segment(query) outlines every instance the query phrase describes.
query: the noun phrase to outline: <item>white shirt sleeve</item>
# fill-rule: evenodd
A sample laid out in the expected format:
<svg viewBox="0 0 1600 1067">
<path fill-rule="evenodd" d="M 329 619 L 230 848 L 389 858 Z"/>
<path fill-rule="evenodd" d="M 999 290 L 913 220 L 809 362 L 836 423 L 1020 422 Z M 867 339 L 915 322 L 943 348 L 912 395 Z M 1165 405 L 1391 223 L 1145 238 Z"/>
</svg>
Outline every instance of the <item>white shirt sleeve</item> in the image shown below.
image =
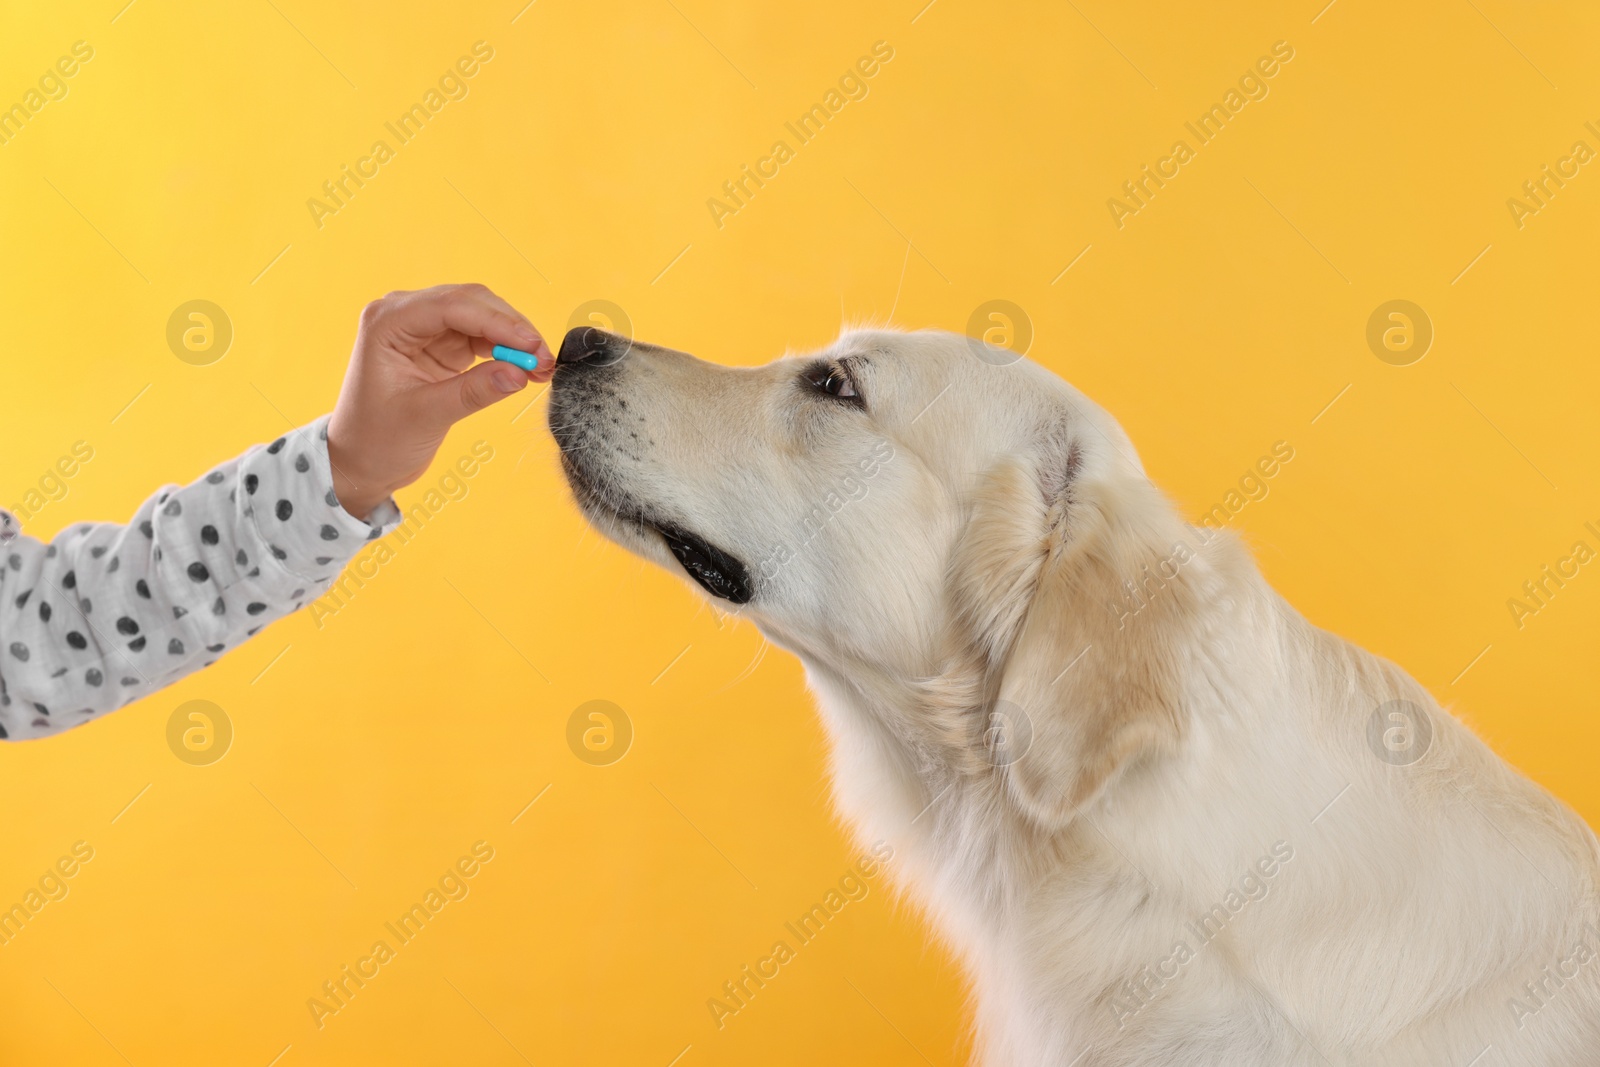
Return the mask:
<svg viewBox="0 0 1600 1067">
<path fill-rule="evenodd" d="M 78 523 L 45 544 L 18 533 L 7 515 L 0 522 L 0 739 L 18 740 L 55 734 L 131 702 L 203 667 L 271 622 L 319 596 L 363 545 L 391 530 L 401 516 L 390 499 L 363 523 L 346 512 L 333 492 L 325 417 L 263 447 L 258 446 L 185 487 L 167 487 L 145 502 L 128 525 Z"/>
</svg>

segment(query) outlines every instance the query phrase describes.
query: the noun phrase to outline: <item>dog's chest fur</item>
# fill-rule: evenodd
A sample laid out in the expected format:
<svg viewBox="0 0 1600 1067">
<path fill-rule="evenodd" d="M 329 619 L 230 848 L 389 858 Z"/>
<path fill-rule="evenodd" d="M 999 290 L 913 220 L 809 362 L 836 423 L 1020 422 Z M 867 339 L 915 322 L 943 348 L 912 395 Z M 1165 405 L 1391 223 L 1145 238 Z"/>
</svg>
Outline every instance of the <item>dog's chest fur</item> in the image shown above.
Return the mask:
<svg viewBox="0 0 1600 1067">
<path fill-rule="evenodd" d="M 831 735 L 835 801 L 864 846 L 882 840 L 894 846 L 894 884 L 923 910 L 964 962 L 975 1000 L 978 1061 L 990 1067 L 1152 1067 L 1466 1064 L 1487 1046 L 1507 1050 L 1507 1062 L 1553 1067 L 1589 1067 L 1600 1062 L 1600 917 L 1594 909 L 1592 859 L 1563 852 L 1557 814 L 1453 721 L 1441 725 L 1452 758 L 1490 777 L 1500 795 L 1451 793 L 1420 809 L 1387 767 L 1317 736 L 1319 724 L 1280 710 L 1313 703 L 1318 668 L 1336 675 L 1352 666 L 1328 661 L 1330 647 L 1355 659 L 1354 687 L 1390 666 L 1340 642 L 1305 650 L 1306 660 L 1260 666 L 1242 687 L 1237 664 L 1218 664 L 1229 684 L 1197 676 L 1192 701 L 1202 714 L 1177 758 L 1134 770 L 1068 828 L 1042 834 L 998 794 L 996 784 L 931 769 L 849 684 L 811 663 L 807 671 Z M 1556 988 L 1542 976 L 1587 939 L 1598 957 Z M 1303 627 L 1306 633 L 1255 635 L 1255 647 L 1332 641 L 1294 616 L 1270 626 Z M 1543 979 L 1543 1008 L 1519 1015 L 1508 1003 Z M 1529 859 L 1548 868 L 1525 897 Z M 1218 691 L 1237 695 L 1227 707 L 1214 702 Z"/>
</svg>

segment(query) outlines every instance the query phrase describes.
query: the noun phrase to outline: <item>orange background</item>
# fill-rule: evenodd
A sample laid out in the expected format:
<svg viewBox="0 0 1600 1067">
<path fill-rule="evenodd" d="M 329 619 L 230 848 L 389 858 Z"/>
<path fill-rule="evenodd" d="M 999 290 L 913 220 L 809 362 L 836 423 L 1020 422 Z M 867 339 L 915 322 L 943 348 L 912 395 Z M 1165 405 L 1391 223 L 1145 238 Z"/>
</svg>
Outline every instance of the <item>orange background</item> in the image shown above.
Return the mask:
<svg viewBox="0 0 1600 1067">
<path fill-rule="evenodd" d="M 80 439 L 95 455 L 26 526 L 37 537 L 80 519 L 123 519 L 148 493 L 332 408 L 360 305 L 387 290 L 472 278 L 491 284 L 556 338 L 585 300 L 615 301 L 640 337 L 738 364 L 827 343 L 845 319 L 961 329 L 984 300 L 1012 300 L 1032 322 L 1032 354 L 1113 410 L 1186 513 L 1201 517 L 1279 440 L 1296 454 L 1233 519 L 1276 586 L 1313 620 L 1405 665 L 1515 764 L 1595 821 L 1600 577 L 1592 563 L 1518 629 L 1506 602 L 1600 522 L 1593 315 L 1600 180 L 1589 163 L 1520 228 L 1506 203 L 1600 121 L 1600 10 L 1580 4 L 1219 5 L 1158 11 L 1102 3 L 829 2 L 759 7 L 701 0 L 463 3 L 444 9 L 253 0 L 227 5 L 105 2 L 5 6 L 0 35 L 0 106 L 23 95 L 79 39 L 95 54 L 0 150 L 0 314 L 9 353 L 0 401 L 0 504 L 14 504 Z M 913 913 L 891 904 L 880 875 L 720 1030 L 705 1006 L 858 860 L 830 816 L 821 737 L 795 662 L 685 588 L 588 534 L 568 499 L 532 392 L 460 426 L 408 505 L 481 439 L 495 457 L 334 616 L 294 616 L 175 688 L 55 740 L 0 746 L 0 906 L 22 898 L 49 864 L 84 840 L 96 855 L 0 954 L 0 1061 L 99 1064 L 958 1063 L 968 1052 L 959 973 Z M 495 850 L 469 887 L 319 1030 L 305 1004 L 480 840 Z M 895 52 L 850 102 L 720 229 L 706 205 L 879 40 Z M 481 39 L 494 57 L 320 229 L 305 205 Z M 1120 229 L 1107 205 L 1280 40 L 1295 56 Z M 180 762 L 165 740 L 173 709 L 198 698 L 221 706 L 235 730 L 228 754 L 206 767 Z M 1367 347 L 1368 316 L 1394 298 L 1419 304 L 1436 332 L 1424 359 L 1394 367 Z M 194 367 L 167 348 L 167 317 L 192 298 L 222 306 L 235 332 L 225 357 Z M 592 767 L 567 747 L 568 716 L 593 698 L 622 707 L 635 737 L 619 763 Z"/>
</svg>

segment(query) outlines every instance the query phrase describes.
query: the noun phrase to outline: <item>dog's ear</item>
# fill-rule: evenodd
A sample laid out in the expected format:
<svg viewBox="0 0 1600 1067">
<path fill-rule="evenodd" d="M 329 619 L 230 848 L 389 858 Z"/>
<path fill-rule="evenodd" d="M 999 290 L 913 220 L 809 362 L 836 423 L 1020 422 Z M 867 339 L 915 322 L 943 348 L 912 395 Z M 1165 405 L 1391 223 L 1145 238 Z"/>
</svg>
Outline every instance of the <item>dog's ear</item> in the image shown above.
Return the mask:
<svg viewBox="0 0 1600 1067">
<path fill-rule="evenodd" d="M 963 623 L 989 678 L 977 745 L 1015 803 L 1041 829 L 1058 829 L 1096 799 L 1118 775 L 1143 757 L 1173 746 L 1183 731 L 1175 675 L 1183 655 L 1183 634 L 1195 617 L 1195 594 L 1184 571 L 1199 549 L 1199 538 L 1141 473 L 1126 471 L 1118 478 L 1080 470 L 1077 454 L 1046 451 L 1044 456 L 1004 462 L 991 476 L 977 499 L 956 559 L 957 598 Z"/>
</svg>

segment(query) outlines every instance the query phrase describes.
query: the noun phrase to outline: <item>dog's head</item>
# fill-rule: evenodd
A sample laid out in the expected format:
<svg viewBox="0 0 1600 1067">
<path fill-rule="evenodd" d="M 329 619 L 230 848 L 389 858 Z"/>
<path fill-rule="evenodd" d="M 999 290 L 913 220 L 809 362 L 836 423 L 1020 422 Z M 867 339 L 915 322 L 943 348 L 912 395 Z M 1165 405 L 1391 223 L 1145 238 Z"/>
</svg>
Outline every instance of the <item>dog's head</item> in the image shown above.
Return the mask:
<svg viewBox="0 0 1600 1067">
<path fill-rule="evenodd" d="M 585 514 L 602 532 L 633 552 L 684 573 L 804 659 L 810 669 L 872 700 L 895 704 L 894 692 L 923 695 L 893 726 L 951 760 L 983 763 L 1008 777 L 1010 791 L 1037 819 L 1055 824 L 1086 803 L 1133 756 L 1170 735 L 1176 717 L 1122 630 L 1172 614 L 1180 604 L 1130 599 L 1130 590 L 1189 533 L 1147 481 L 1127 436 L 1107 413 L 1042 366 L 957 335 L 940 332 L 855 331 L 822 352 L 749 368 L 714 365 L 679 352 L 580 327 L 562 343 L 548 412 L 566 475 Z M 995 708 L 1024 721 L 1029 752 L 1019 759 L 995 759 Z"/>
</svg>

